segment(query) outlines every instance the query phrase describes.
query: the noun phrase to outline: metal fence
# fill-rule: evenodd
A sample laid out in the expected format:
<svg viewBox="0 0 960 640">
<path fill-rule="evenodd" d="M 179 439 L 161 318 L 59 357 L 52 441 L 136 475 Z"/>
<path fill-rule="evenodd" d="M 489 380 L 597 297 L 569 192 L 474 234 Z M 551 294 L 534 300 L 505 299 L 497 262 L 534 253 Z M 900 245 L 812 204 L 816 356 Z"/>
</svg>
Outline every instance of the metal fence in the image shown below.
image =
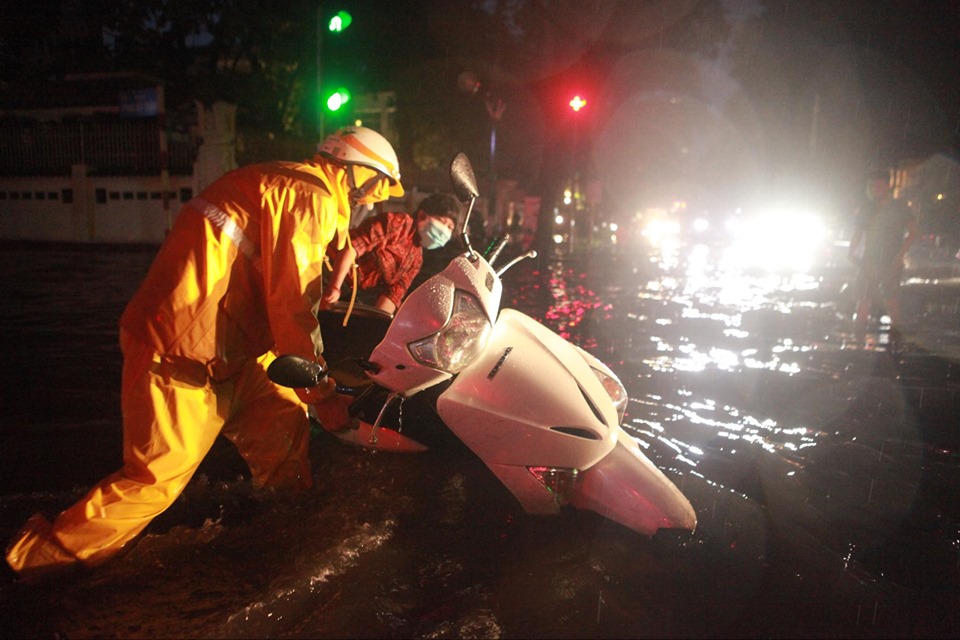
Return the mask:
<svg viewBox="0 0 960 640">
<path fill-rule="evenodd" d="M 89 173 L 95 175 L 130 175 L 159 174 L 161 170 L 161 136 L 156 121 L 134 121 L 109 123 L 36 123 L 0 126 L 0 175 L 17 176 L 70 175 L 72 165 L 81 164 L 87 165 Z M 167 132 L 167 168 L 171 175 L 191 175 L 197 154 L 197 139 L 186 134 Z"/>
</svg>

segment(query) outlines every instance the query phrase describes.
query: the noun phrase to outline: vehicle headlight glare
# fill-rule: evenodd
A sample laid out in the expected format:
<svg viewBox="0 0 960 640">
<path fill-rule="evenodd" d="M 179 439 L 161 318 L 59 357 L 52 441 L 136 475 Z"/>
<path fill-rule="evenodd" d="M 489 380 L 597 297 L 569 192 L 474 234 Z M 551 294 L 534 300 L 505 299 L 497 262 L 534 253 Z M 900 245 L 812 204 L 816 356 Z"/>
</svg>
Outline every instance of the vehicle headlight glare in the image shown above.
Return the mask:
<svg viewBox="0 0 960 640">
<path fill-rule="evenodd" d="M 484 349 L 491 333 L 491 325 L 481 304 L 473 295 L 457 290 L 454 295 L 452 315 L 442 329 L 435 334 L 409 344 L 410 352 L 418 362 L 450 373 L 457 373 L 474 361 Z"/>
</svg>

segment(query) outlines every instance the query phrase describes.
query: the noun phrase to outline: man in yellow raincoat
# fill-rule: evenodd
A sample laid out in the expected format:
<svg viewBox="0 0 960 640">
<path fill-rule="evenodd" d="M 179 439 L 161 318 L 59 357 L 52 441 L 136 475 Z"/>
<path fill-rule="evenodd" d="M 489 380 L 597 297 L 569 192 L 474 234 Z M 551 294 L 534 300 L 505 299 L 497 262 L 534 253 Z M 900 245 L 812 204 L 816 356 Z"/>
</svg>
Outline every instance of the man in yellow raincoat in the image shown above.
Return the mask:
<svg viewBox="0 0 960 640">
<path fill-rule="evenodd" d="M 312 404 L 325 427 L 347 419 L 328 378 L 313 388 L 290 390 L 270 382 L 265 369 L 277 354 L 294 354 L 324 364 L 319 326 L 314 312 L 322 294 L 321 267 L 327 245 L 344 247 L 352 208 L 403 195 L 395 150 L 380 134 L 362 127 L 348 127 L 326 138 L 311 161 L 266 163 L 239 168 L 221 177 L 181 209 L 144 281 L 120 318 L 120 342 L 124 357 L 122 382 L 123 466 L 51 522 L 38 513 L 31 517 L 6 550 L 7 563 L 27 580 L 69 568 L 95 566 L 112 557 L 176 500 L 221 432 L 235 444 L 249 466 L 255 487 L 310 488 L 312 479 L 307 452 L 310 427 L 305 405 Z"/>
</svg>

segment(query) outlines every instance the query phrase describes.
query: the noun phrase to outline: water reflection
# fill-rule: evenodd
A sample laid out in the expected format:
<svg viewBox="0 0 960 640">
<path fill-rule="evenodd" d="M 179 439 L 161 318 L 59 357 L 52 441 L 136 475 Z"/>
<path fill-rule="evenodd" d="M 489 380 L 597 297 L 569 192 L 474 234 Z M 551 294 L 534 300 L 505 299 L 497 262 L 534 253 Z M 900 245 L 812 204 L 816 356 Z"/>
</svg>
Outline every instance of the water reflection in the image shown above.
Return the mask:
<svg viewBox="0 0 960 640">
<path fill-rule="evenodd" d="M 780 376 L 816 375 L 806 368 L 811 353 L 821 346 L 819 338 L 799 331 L 814 320 L 827 329 L 835 322 L 834 302 L 818 303 L 793 297 L 796 292 L 816 292 L 821 278 L 798 272 L 776 273 L 745 269 L 743 260 L 731 260 L 731 252 L 697 244 L 684 250 L 679 244 L 661 245 L 647 259 L 656 270 L 637 287 L 635 306 L 629 313 L 629 331 L 648 340 L 629 341 L 634 350 L 623 353 L 643 365 L 635 379 L 624 381 L 632 395 L 629 425 L 641 437 L 653 437 L 676 452 L 677 461 L 695 469 L 708 451 L 734 456 L 738 448 L 751 447 L 776 455 L 814 447 L 824 434 L 816 424 L 800 421 L 785 422 L 754 407 L 710 395 L 716 374 L 738 375 L 748 370 Z M 667 375 L 689 379 L 691 385 L 678 387 L 668 396 L 646 390 L 650 377 Z M 746 316 L 762 314 L 781 316 L 779 321 L 758 324 Z M 673 425 L 669 439 L 663 432 L 663 424 Z M 786 324 L 790 330 L 781 333 L 775 329 Z M 701 381 L 694 374 L 712 374 Z"/>
<path fill-rule="evenodd" d="M 934 453 L 929 443 L 932 406 L 921 407 L 925 385 L 942 388 L 946 381 L 937 373 L 916 381 L 912 367 L 933 359 L 919 354 L 915 360 L 893 358 L 879 334 L 868 348 L 851 348 L 843 290 L 852 273 L 820 264 L 800 269 L 763 270 L 719 247 L 662 245 L 647 254 L 620 254 L 605 266 L 591 265 L 593 286 L 604 301 L 612 301 L 607 328 L 596 345 L 621 375 L 631 398 L 625 426 L 647 453 L 691 498 L 700 518 L 699 544 L 717 542 L 750 550 L 762 559 L 771 554 L 769 532 L 797 526 L 802 536 L 810 536 L 838 575 L 848 572 L 915 585 L 937 572 L 939 584 L 956 584 L 959 569 L 954 531 L 958 508 L 930 495 L 929 485 L 948 491 L 957 484 L 950 458 L 956 455 L 956 435 L 947 435 L 949 453 Z M 856 603 L 857 613 L 869 609 L 870 625 L 889 611 L 879 597 L 868 604 Z M 736 503 L 757 505 L 766 514 L 759 522 L 754 520 Z M 809 565 L 797 570 L 795 580 L 813 582 L 816 570 Z M 924 465 L 937 458 L 940 471 L 933 481 Z M 953 568 L 946 570 L 939 564 L 953 553 Z M 850 614 L 861 625 L 865 614 Z M 955 408 L 948 400 L 943 411 Z"/>
<path fill-rule="evenodd" d="M 652 459 L 683 488 L 687 475 L 718 491 L 757 501 L 771 509 L 802 498 L 831 513 L 836 509 L 876 507 L 879 484 L 899 484 L 900 497 L 885 496 L 884 517 L 910 512 L 921 474 L 919 461 L 903 458 L 894 467 L 878 468 L 868 461 L 871 454 L 892 441 L 920 442 L 919 430 L 894 372 L 877 370 L 883 351 L 847 351 L 847 336 L 839 292 L 847 275 L 812 269 L 762 270 L 724 247 L 662 243 L 651 252 L 618 253 L 605 260 L 594 257 L 587 265 L 558 260 L 540 268 L 549 274 L 550 295 L 543 321 L 563 336 L 595 351 L 620 374 L 631 398 L 625 426 Z M 779 484 L 793 481 L 792 495 Z M 706 505 L 697 505 L 702 522 Z M 842 486 L 837 484 L 838 473 L 846 477 Z M 833 466 L 842 459 L 848 469 Z"/>
</svg>

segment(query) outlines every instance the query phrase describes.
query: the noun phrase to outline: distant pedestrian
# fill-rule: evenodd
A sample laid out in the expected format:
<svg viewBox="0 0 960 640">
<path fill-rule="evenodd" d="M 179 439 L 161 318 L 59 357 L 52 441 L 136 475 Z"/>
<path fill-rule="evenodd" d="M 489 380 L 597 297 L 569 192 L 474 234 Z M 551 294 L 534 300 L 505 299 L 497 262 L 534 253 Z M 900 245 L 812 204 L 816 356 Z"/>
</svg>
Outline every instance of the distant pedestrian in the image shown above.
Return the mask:
<svg viewBox="0 0 960 640">
<path fill-rule="evenodd" d="M 867 202 L 857 212 L 849 252 L 850 258 L 859 266 L 854 290 L 856 301 L 854 316 L 854 331 L 858 341 L 864 341 L 871 314 L 876 315 L 882 310 L 890 319 L 891 339 L 899 341 L 903 321 L 900 300 L 900 288 L 906 255 L 918 232 L 917 223 L 908 206 L 901 200 L 894 198 L 889 172 L 877 172 L 870 175 L 866 188 Z"/>
</svg>

